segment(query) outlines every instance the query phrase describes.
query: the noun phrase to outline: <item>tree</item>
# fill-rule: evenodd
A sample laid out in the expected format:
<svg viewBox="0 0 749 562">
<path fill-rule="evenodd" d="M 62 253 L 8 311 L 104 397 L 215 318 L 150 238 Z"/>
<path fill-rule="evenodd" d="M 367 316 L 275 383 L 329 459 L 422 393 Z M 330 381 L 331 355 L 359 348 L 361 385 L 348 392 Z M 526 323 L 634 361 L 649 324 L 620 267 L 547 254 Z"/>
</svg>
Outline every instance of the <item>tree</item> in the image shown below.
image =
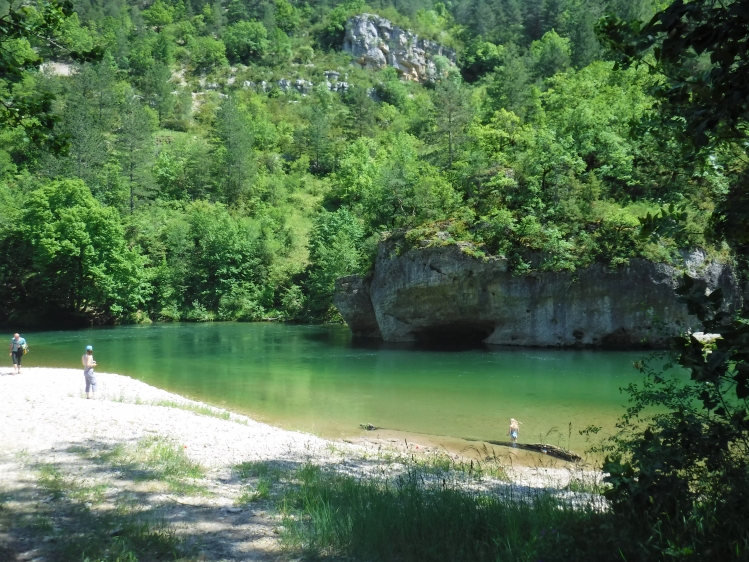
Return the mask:
<svg viewBox="0 0 749 562">
<path fill-rule="evenodd" d="M 360 137 L 345 148 L 336 171 L 333 175 L 334 195 L 336 199 L 353 211 L 356 215 L 361 217 L 365 214 L 361 206 L 362 200 L 370 197 L 379 173 L 378 148 L 375 142 L 371 139 Z M 371 222 L 364 217 L 367 223 Z"/>
<path fill-rule="evenodd" d="M 489 4 L 484 0 L 471 0 L 470 5 L 470 20 L 473 31 L 479 36 L 487 37 L 492 32 L 496 25 L 494 12 Z"/>
<path fill-rule="evenodd" d="M 571 54 L 571 64 L 576 68 L 582 68 L 601 57 L 602 50 L 595 33 L 595 25 L 601 16 L 602 7 L 594 0 L 569 0 L 563 19 L 564 23 L 560 29 L 566 37 L 570 38 Z"/>
<path fill-rule="evenodd" d="M 460 60 L 461 72 L 464 79 L 468 82 L 474 82 L 482 76 L 500 66 L 504 57 L 504 47 L 501 45 L 496 45 L 490 42 L 479 39 L 476 39 L 468 44 L 465 50 L 461 53 Z"/>
<path fill-rule="evenodd" d="M 492 76 L 487 87 L 487 104 L 491 111 L 506 109 L 520 116 L 524 116 L 529 96 L 529 85 L 531 81 L 531 75 L 528 67 L 529 63 L 521 53 L 517 46 L 510 44 L 505 46 L 505 52 L 502 65 L 498 67 Z"/>
<path fill-rule="evenodd" d="M 436 133 L 437 137 L 443 145 L 446 156 L 446 168 L 452 168 L 457 152 L 465 139 L 466 128 L 473 118 L 473 109 L 468 98 L 466 90 L 459 80 L 449 79 L 441 81 L 434 90 L 433 101 L 435 109 Z"/>
<path fill-rule="evenodd" d="M 525 0 L 522 5 L 524 24 L 526 35 L 529 42 L 540 39 L 546 30 L 543 27 L 544 21 L 543 16 L 544 0 Z"/>
<path fill-rule="evenodd" d="M 49 178 L 64 177 L 81 178 L 101 200 L 106 200 L 104 171 L 110 159 L 110 151 L 107 138 L 116 117 L 116 100 L 114 76 L 107 64 L 100 65 L 85 65 L 73 75 L 61 114 L 59 130 L 67 139 L 68 151 L 57 156 L 48 155 L 44 164 L 45 173 Z"/>
<path fill-rule="evenodd" d="M 329 171 L 331 167 L 333 154 L 333 140 L 335 121 L 338 113 L 331 94 L 323 87 L 317 87 L 311 105 L 306 108 L 307 125 L 302 135 L 305 151 L 310 160 L 311 168 L 317 173 L 323 173 Z"/>
<path fill-rule="evenodd" d="M 142 302 L 147 289 L 142 275 L 143 261 L 137 250 L 129 248 L 116 210 L 100 205 L 81 180 L 63 180 L 50 183 L 30 193 L 17 224 L 17 248 L 19 253 L 30 256 L 29 268 L 19 286 L 4 288 L 19 296 L 27 295 L 24 303 L 19 302 L 17 310 L 39 311 L 43 314 L 56 311 L 66 317 L 72 316 L 102 323 L 135 311 Z"/>
<path fill-rule="evenodd" d="M 249 221 L 241 218 L 233 218 L 224 205 L 197 201 L 190 206 L 185 217 L 188 229 L 187 238 L 191 246 L 187 263 L 175 265 L 187 266 L 185 282 L 187 289 L 182 297 L 188 306 L 197 301 L 209 310 L 218 310 L 222 300 L 224 308 L 233 308 L 236 315 L 241 313 L 242 303 L 230 304 L 230 300 L 252 300 L 253 287 L 261 287 L 267 276 L 268 256 L 265 252 L 258 232 Z M 252 309 L 252 304 L 246 301 L 245 306 Z M 260 318 L 244 318 L 255 320 Z"/>
<path fill-rule="evenodd" d="M 205 36 L 203 37 L 190 37 L 188 41 L 188 50 L 189 48 L 192 63 L 196 71 L 201 72 L 205 72 L 209 71 L 215 67 L 225 66 L 227 64 L 226 53 L 226 48 L 223 42 L 212 37 Z"/>
<path fill-rule="evenodd" d="M 226 44 L 227 56 L 232 63 L 241 62 L 246 64 L 253 60 L 259 60 L 267 53 L 269 46 L 266 27 L 260 22 L 256 21 L 242 21 L 229 26 L 225 31 L 223 37 L 224 43 Z"/>
<path fill-rule="evenodd" d="M 286 0 L 275 0 L 275 22 L 278 27 L 288 33 L 294 31 L 298 26 L 300 22 L 300 18 L 296 8 Z"/>
<path fill-rule="evenodd" d="M 675 339 L 672 356 L 637 366 L 647 376 L 642 384 L 628 388 L 632 404 L 620 425 L 622 431 L 612 442 L 604 467 L 612 487 L 607 494 L 615 509 L 654 528 L 652 550 L 714 560 L 745 559 L 749 540 L 745 524 L 749 497 L 749 313 L 746 302 L 740 311 L 725 306 L 720 289 L 708 294 L 705 286 L 685 276 L 678 292 L 706 332 L 721 334 L 711 345 L 688 333 Z M 660 74 L 665 87 L 654 90 L 663 101 L 661 109 L 686 124 L 678 138 L 692 159 L 709 149 L 715 157 L 723 150 L 746 156 L 746 128 L 749 91 L 746 44 L 749 34 L 749 7 L 745 1 L 725 2 L 698 0 L 686 3 L 677 1 L 657 13 L 648 24 L 627 23 L 613 16 L 601 20 L 598 30 L 603 40 L 628 64 L 641 61 Z M 732 183 L 710 233 L 732 244 L 738 258 L 746 254 L 746 221 L 749 216 L 745 160 L 739 168 L 744 180 Z M 654 216 L 642 217 L 642 236 L 655 239 L 681 229 L 685 213 L 671 207 Z M 665 372 L 676 363 L 690 374 L 689 382 Z M 645 417 L 645 409 L 657 412 Z"/>
<path fill-rule="evenodd" d="M 247 114 L 238 104 L 236 98 L 230 97 L 222 105 L 218 113 L 216 125 L 216 135 L 219 142 L 216 153 L 217 164 L 223 198 L 227 204 L 236 204 L 247 192 L 255 170 L 255 164 L 253 148 L 253 141 L 254 137 L 252 124 Z"/>
<path fill-rule="evenodd" d="M 569 39 L 561 37 L 554 29 L 545 33 L 541 39 L 532 43 L 530 49 L 534 73 L 537 78 L 542 80 L 567 69 L 570 64 L 570 58 L 571 52 Z"/>
<path fill-rule="evenodd" d="M 662 79 L 653 92 L 663 102 L 661 110 L 669 116 L 652 134 L 676 136 L 690 161 L 699 161 L 700 157 L 715 156 L 708 151 L 722 150 L 733 161 L 730 165 L 734 179 L 725 198 L 718 206 L 712 220 L 712 236 L 725 237 L 735 248 L 739 257 L 746 263 L 744 256 L 749 255 L 749 235 L 746 228 L 746 218 L 749 214 L 749 191 L 746 186 L 749 169 L 746 165 L 746 144 L 749 115 L 749 57 L 746 46 L 749 35 L 749 9 L 746 1 L 721 2 L 716 0 L 696 0 L 688 3 L 678 1 L 658 12 L 644 26 L 639 22 L 627 22 L 615 16 L 608 16 L 600 21 L 597 31 L 602 40 L 619 58 L 623 65 L 645 64 Z"/>
<path fill-rule="evenodd" d="M 353 136 L 368 136 L 372 131 L 375 125 L 375 121 L 377 105 L 368 93 L 367 88 L 357 85 L 351 85 L 344 96 L 344 101 L 348 109 L 347 123 L 346 124 L 349 131 L 351 131 Z"/>
<path fill-rule="evenodd" d="M 148 25 L 158 28 L 162 28 L 172 23 L 174 16 L 174 7 L 166 4 L 160 0 L 156 0 L 150 7 L 142 11 L 141 15 Z"/>
<path fill-rule="evenodd" d="M 93 115 L 99 129 L 103 131 L 109 131 L 116 113 L 117 95 L 116 91 L 117 81 L 116 77 L 117 67 L 111 56 L 106 56 L 103 60 L 96 64 L 85 64 L 76 78 L 76 87 L 79 93 L 91 100 Z"/>
<path fill-rule="evenodd" d="M 166 65 L 158 63 L 148 70 L 142 82 L 142 90 L 148 105 L 155 110 L 158 117 L 159 124 L 163 125 L 164 121 L 169 118 L 176 104 L 176 97 L 173 92 L 174 90 L 174 85 L 171 81 L 172 74 L 170 68 Z"/>
<path fill-rule="evenodd" d="M 367 220 L 369 228 L 374 231 L 390 228 L 399 228 L 415 226 L 425 221 L 443 219 L 457 207 L 459 196 L 438 169 L 423 160 L 417 149 L 418 143 L 416 138 L 407 134 L 393 135 L 387 154 L 382 156 L 383 162 L 379 167 L 377 176 L 371 188 L 362 192 L 361 199 L 362 216 Z M 367 183 L 362 182 L 362 187 L 368 187 Z"/>
<path fill-rule="evenodd" d="M 312 263 L 309 270 L 309 293 L 308 306 L 312 316 L 321 319 L 329 319 L 333 313 L 332 298 L 335 286 L 335 280 L 343 276 L 359 272 L 362 262 L 361 244 L 364 233 L 359 221 L 349 212 L 343 208 L 331 213 L 326 212 L 317 217 L 310 240 L 310 259 Z"/>
<path fill-rule="evenodd" d="M 145 195 L 145 189 L 148 184 L 148 162 L 153 145 L 154 121 L 153 117 L 134 95 L 130 95 L 123 103 L 121 110 L 121 123 L 117 131 L 117 137 L 118 155 L 129 186 L 129 210 L 131 215 L 133 214 L 137 197 Z"/>
</svg>

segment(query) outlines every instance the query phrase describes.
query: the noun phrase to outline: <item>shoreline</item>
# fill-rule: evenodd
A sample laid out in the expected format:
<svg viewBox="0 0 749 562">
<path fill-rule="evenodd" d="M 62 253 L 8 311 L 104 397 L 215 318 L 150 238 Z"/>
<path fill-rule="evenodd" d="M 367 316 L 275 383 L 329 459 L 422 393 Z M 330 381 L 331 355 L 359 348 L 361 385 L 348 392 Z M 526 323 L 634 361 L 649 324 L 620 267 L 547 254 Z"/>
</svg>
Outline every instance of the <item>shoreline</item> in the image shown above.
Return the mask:
<svg viewBox="0 0 749 562">
<path fill-rule="evenodd" d="M 11 375 L 9 369 L 0 371 L 0 445 L 6 452 L 17 453 L 23 451 L 36 453 L 58 450 L 86 441 L 108 444 L 131 441 L 156 433 L 182 444 L 191 458 L 209 468 L 214 468 L 247 461 L 326 459 L 325 449 L 331 442 L 306 433 L 284 430 L 229 411 L 163 390 L 127 376 L 103 372 L 97 373 L 100 388 L 96 400 L 85 399 L 82 369 L 33 368 L 25 368 L 22 375 Z"/>
<path fill-rule="evenodd" d="M 562 481 L 572 465 L 537 453 L 492 446 L 481 441 L 469 442 L 462 438 L 386 429 L 356 432 L 337 439 L 331 439 L 258 421 L 247 415 L 189 398 L 148 384 L 129 376 L 103 372 L 97 373 L 100 388 L 96 400 L 85 400 L 82 369 L 29 367 L 20 375 L 12 375 L 10 368 L 0 369 L 0 402 L 8 407 L 6 417 L 0 412 L 0 447 L 7 451 L 19 451 L 18 434 L 25 435 L 21 449 L 34 451 L 55 450 L 89 440 L 106 444 L 135 440 L 154 433 L 182 442 L 189 456 L 207 467 L 227 466 L 248 461 L 281 460 L 327 464 L 332 461 L 327 450 L 332 447 L 345 451 L 347 457 L 369 456 L 373 451 L 385 449 L 397 454 L 445 454 L 455 459 L 478 460 L 490 455 L 512 468 L 522 482 L 534 471 L 543 470 L 545 477 L 555 473 Z M 47 413 L 40 416 L 32 414 L 43 405 Z M 226 435 L 230 428 L 236 429 L 232 438 Z M 56 420 L 53 428 L 49 423 L 50 417 Z M 57 442 L 53 437 L 56 433 L 61 437 Z M 81 425 L 81 416 L 88 419 Z"/>
<path fill-rule="evenodd" d="M 9 560 L 55 560 L 57 546 L 69 540 L 66 524 L 73 515 L 75 533 L 102 524 L 106 537 L 145 520 L 154 534 L 164 527 L 168 540 L 199 551 L 199 560 L 278 560 L 284 551 L 278 535 L 284 520 L 272 495 L 261 494 L 265 470 L 295 472 L 311 465 L 356 478 L 367 478 L 374 474 L 396 474 L 411 462 L 447 462 L 446 467 L 467 466 L 470 459 L 420 441 L 406 443 L 384 433 L 361 440 L 328 440 L 305 433 L 281 429 L 232 412 L 180 396 L 126 376 L 97 372 L 101 394 L 94 400 L 86 400 L 81 369 L 28 368 L 20 375 L 12 375 L 7 367 L 0 370 L 0 558 L 7 554 Z M 499 471 L 464 481 L 466 488 L 516 497 L 530 497 L 548 492 L 575 501 L 579 494 L 576 484 L 599 480 L 600 474 L 580 466 L 567 468 L 564 464 L 524 466 L 497 457 L 483 465 L 498 467 Z M 165 471 L 176 462 L 184 474 L 175 478 Z M 454 476 L 465 480 L 465 472 Z"/>
</svg>

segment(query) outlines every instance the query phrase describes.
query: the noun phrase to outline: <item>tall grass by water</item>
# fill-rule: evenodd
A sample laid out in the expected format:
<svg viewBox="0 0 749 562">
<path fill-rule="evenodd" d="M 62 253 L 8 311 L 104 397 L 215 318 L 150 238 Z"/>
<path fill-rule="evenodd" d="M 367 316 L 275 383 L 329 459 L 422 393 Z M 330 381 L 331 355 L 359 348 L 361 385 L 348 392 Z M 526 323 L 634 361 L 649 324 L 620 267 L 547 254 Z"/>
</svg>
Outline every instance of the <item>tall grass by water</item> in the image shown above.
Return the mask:
<svg viewBox="0 0 749 562">
<path fill-rule="evenodd" d="M 405 464 L 401 470 L 388 476 L 376 470 L 368 474 L 343 474 L 339 471 L 307 465 L 297 471 L 279 496 L 279 507 L 282 517 L 282 540 L 285 548 L 308 557 L 352 557 L 360 560 L 441 561 L 563 561 L 646 560 L 618 517 L 605 510 L 595 483 L 577 486 L 594 492 L 576 493 L 566 490 L 536 489 L 470 477 L 460 472 L 440 472 L 438 467 L 423 462 Z"/>
</svg>

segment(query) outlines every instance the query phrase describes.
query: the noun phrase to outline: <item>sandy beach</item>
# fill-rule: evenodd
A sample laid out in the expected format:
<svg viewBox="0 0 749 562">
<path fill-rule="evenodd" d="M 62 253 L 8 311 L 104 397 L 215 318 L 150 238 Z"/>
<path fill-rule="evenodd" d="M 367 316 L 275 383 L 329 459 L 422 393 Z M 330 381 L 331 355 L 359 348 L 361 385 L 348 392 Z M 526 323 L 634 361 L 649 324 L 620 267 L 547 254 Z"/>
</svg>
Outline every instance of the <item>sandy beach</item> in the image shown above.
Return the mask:
<svg viewBox="0 0 749 562">
<path fill-rule="evenodd" d="M 275 560 L 281 552 L 275 529 L 279 524 L 269 503 L 258 502 L 237 508 L 238 499 L 248 485 L 236 476 L 236 464 L 267 461 L 293 467 L 309 463 L 353 471 L 377 461 L 388 441 L 375 439 L 358 443 L 330 441 L 308 434 L 284 430 L 147 385 L 130 377 L 98 372 L 100 391 L 95 400 L 85 399 L 83 371 L 74 369 L 30 368 L 15 376 L 7 367 L 0 371 L 0 492 L 5 497 L 4 507 L 17 517 L 52 504 L 35 483 L 41 468 L 52 466 L 80 482 L 103 482 L 108 491 L 92 509 L 114 509 L 122 494 L 144 492 L 143 483 L 126 481 L 116 466 L 105 468 L 96 459 L 117 447 L 134 448 L 148 439 L 161 439 L 181 449 L 189 459 L 206 469 L 200 485 L 206 493 L 177 495 L 157 485 L 146 487 L 142 505 L 198 545 L 199 560 Z M 37 534 L 27 529 L 0 529 L 0 544 L 9 560 L 51 560 Z M 507 470 L 518 487 L 565 486 L 570 470 L 517 467 Z M 429 453 L 430 448 L 414 443 L 408 453 Z"/>
</svg>

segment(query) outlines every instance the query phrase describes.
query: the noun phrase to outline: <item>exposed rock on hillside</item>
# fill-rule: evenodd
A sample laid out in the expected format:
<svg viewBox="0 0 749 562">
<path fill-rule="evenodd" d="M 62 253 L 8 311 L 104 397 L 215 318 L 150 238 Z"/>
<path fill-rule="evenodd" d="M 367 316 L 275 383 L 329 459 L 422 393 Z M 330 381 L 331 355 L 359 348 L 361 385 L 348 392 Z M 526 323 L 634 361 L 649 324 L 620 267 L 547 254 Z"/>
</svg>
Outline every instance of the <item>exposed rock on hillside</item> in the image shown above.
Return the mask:
<svg viewBox="0 0 749 562">
<path fill-rule="evenodd" d="M 540 272 L 530 275 L 516 275 L 509 271 L 504 257 L 475 258 L 456 245 L 411 249 L 399 255 L 391 242 L 381 245 L 371 282 L 355 275 L 340 279 L 336 286 L 335 304 L 355 335 L 376 337 L 379 333 L 384 340 L 394 342 L 423 341 L 481 341 L 499 345 L 572 347 L 579 346 L 626 348 L 645 346 L 663 347 L 668 336 L 677 329 L 699 330 L 698 322 L 676 298 L 674 290 L 682 273 L 670 266 L 633 258 L 628 265 L 612 270 L 599 263 L 577 272 Z M 711 290 L 721 287 L 730 302 L 737 306 L 740 296 L 731 267 L 706 260 L 703 254 L 695 252 L 685 261 L 685 270 Z"/>
<path fill-rule="evenodd" d="M 388 20 L 376 15 L 364 13 L 351 18 L 346 22 L 343 49 L 353 55 L 356 62 L 365 68 L 381 69 L 389 65 L 395 68 L 404 79 L 419 81 L 433 80 L 438 75 L 434 57 L 442 56 L 455 63 L 455 52 L 429 40 L 421 39 L 415 34 L 395 26 Z"/>
</svg>

